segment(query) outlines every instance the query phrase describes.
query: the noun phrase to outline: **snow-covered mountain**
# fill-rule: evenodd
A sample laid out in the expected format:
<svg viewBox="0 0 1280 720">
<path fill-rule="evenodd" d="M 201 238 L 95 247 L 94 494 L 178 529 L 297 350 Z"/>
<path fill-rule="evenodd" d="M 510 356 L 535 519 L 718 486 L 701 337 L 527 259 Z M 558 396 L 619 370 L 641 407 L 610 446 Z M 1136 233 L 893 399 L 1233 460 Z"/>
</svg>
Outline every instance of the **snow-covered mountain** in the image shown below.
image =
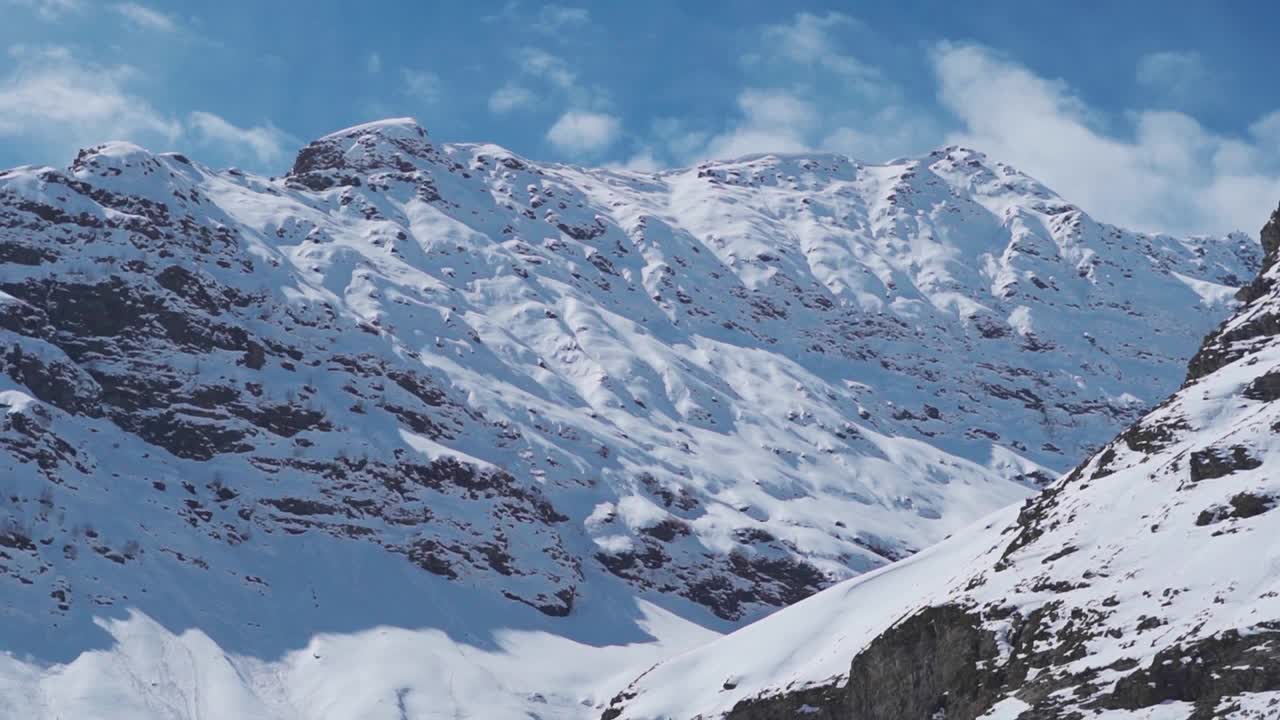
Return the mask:
<svg viewBox="0 0 1280 720">
<path fill-rule="evenodd" d="M 0 536 L 0 643 L 37 664 L 117 643 L 115 655 L 80 655 L 81 670 L 49 673 L 18 659 L 0 678 L 14 687 L 76 687 L 87 661 L 125 672 L 106 690 L 139 706 L 288 717 L 282 697 L 333 677 L 246 661 L 292 661 L 320 633 L 360 633 L 382 625 L 436 630 L 439 652 L 507 648 L 497 630 L 562 639 L 578 648 L 630 647 L 627 664 L 706 637 L 696 623 L 723 631 L 931 545 L 996 509 L 1022 500 L 1175 389 L 1200 339 L 1230 312 L 1236 287 L 1256 271 L 1262 252 L 1249 237 L 1179 238 L 1138 234 L 1099 223 L 1020 172 L 960 147 L 875 167 L 837 156 L 760 156 L 653 174 L 534 163 L 492 145 L 435 145 L 415 122 L 395 119 L 344 130 L 308 144 L 286 176 L 267 179 L 117 142 L 82 151 L 69 168 L 21 167 L 0 174 L 0 463 L 5 501 Z M 244 705 L 208 706 L 202 683 L 233 665 Z M 151 675 L 156 654 L 189 657 L 191 671 L 159 689 L 127 679 Z M 566 688 L 604 687 L 627 663 L 590 661 Z M 69 695 L 60 690 L 12 706 L 50 715 Z M 391 712 L 416 702 L 389 683 L 375 699 Z M 137 610 L 173 632 L 195 627 L 204 640 L 152 634 Z M 554 703 L 598 702 L 593 689 Z M 353 718 L 372 712 L 349 692 Z"/>
<path fill-rule="evenodd" d="M 1280 443 L 1280 216 L 1278 209 L 1262 232 L 1265 271 L 1240 294 L 1249 303 L 1206 340 L 1191 362 L 1184 387 L 1023 507 L 1005 509 L 912 558 L 829 589 L 752 625 L 652 668 L 616 697 L 604 718 L 945 718 L 949 720 L 1047 720 L 1063 718 L 1256 719 L 1280 717 L 1280 503 Z"/>
</svg>

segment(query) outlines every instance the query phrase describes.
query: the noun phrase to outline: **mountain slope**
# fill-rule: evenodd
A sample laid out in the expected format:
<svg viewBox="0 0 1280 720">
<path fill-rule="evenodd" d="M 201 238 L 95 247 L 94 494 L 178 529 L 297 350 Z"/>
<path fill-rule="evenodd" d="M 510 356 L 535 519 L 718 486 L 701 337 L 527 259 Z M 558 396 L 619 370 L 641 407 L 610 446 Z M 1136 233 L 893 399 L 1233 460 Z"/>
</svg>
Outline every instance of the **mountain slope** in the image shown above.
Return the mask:
<svg viewBox="0 0 1280 720">
<path fill-rule="evenodd" d="M 1271 468 L 1277 460 L 1276 430 L 1280 427 L 1280 350 L 1275 319 L 1280 309 L 1280 209 L 1262 232 L 1267 266 L 1241 294 L 1249 303 L 1207 339 L 1193 360 L 1184 387 L 1063 478 L 1018 509 L 1005 510 L 909 560 L 830 589 L 717 641 L 701 646 L 648 672 L 616 698 L 607 718 L 774 717 L 856 718 L 1039 719 L 1091 717 L 1194 718 L 1264 718 L 1280 716 L 1280 546 L 1276 545 L 1280 484 Z"/>
<path fill-rule="evenodd" d="M 350 633 L 384 625 L 433 628 L 483 646 L 496 628 L 552 633 L 592 646 L 646 642 L 641 597 L 690 622 L 728 630 L 834 583 L 915 553 L 995 509 L 1025 498 L 1175 387 L 1198 340 L 1228 312 L 1235 287 L 1258 267 L 1258 244 L 1244 237 L 1182 239 L 1139 234 L 1100 224 L 1018 171 L 960 147 L 877 167 L 836 156 L 758 156 L 650 175 L 534 163 L 491 145 L 437 145 L 411 120 L 390 120 L 345 130 L 308 144 L 286 176 L 266 179 L 116 142 L 83 151 L 67 170 L 28 166 L 0 173 L 0 470 L 6 483 L 0 542 L 0 600 L 9 651 L 57 661 L 119 641 L 93 621 L 140 611 L 174 632 L 196 627 L 227 653 L 275 659 L 326 632 Z M 457 605 L 490 609 L 451 617 Z"/>
</svg>

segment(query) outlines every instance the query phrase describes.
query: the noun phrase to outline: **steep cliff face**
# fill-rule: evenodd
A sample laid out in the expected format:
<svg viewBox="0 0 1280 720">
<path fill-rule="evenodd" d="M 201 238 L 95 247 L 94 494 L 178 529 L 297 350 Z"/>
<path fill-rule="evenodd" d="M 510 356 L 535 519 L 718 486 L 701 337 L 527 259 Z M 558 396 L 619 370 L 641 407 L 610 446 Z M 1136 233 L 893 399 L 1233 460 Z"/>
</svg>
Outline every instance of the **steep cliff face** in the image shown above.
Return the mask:
<svg viewBox="0 0 1280 720">
<path fill-rule="evenodd" d="M 987 512 L 1025 498 L 1176 387 L 1198 341 L 1229 312 L 1238 285 L 1255 272 L 1262 251 L 1251 239 L 1148 236 L 1100 224 L 1017 170 L 960 147 L 877 167 L 836 156 L 758 156 L 650 175 L 534 163 L 491 145 L 439 145 L 411 120 L 390 120 L 344 130 L 307 145 L 283 178 L 258 177 L 116 142 L 82 151 L 69 168 L 21 167 L 0 174 L 0 370 L 0 606 L 15 649 L 66 658 L 105 639 L 92 619 L 140 610 L 174 628 L 201 627 L 219 642 L 263 652 L 263 627 L 289 628 L 289 639 L 386 623 L 436 627 L 443 619 L 391 594 L 466 591 L 496 601 L 523 624 L 551 623 L 600 643 L 633 640 L 636 597 L 652 598 L 685 618 L 727 629 L 929 546 Z M 1203 455 L 1204 473 L 1236 458 Z M 36 641 L 57 627 L 56 644 Z"/>
<path fill-rule="evenodd" d="M 1280 305 L 1274 236 L 1279 210 L 1263 233 L 1268 260 L 1248 293 L 1250 302 L 1204 341 L 1183 388 L 1078 467 L 1017 510 L 996 516 L 906 564 L 837 587 L 653 670 L 617 698 L 616 717 L 792 717 L 811 708 L 833 718 L 1001 718 L 1157 717 L 1164 718 L 1259 718 L 1280 715 L 1280 548 L 1273 540 L 1280 528 L 1280 488 L 1273 467 L 1280 459 L 1280 395 L 1272 390 L 1280 362 L 1280 328 L 1271 321 Z M 751 682 L 671 694 L 666 682 L 711 684 L 718 675 L 752 677 Z M 822 638 L 796 631 L 796 641 L 769 646 L 793 628 L 825 627 Z M 910 587 L 888 611 L 881 596 Z M 800 663 L 777 660 L 802 654 L 821 659 Z"/>
</svg>

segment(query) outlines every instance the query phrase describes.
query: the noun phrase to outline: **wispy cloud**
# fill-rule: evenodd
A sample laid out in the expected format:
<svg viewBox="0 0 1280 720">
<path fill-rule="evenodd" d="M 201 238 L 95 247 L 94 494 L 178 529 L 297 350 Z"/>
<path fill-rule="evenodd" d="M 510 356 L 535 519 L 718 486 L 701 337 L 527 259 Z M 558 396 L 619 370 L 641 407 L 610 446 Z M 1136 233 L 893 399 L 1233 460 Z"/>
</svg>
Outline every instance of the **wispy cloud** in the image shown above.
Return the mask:
<svg viewBox="0 0 1280 720">
<path fill-rule="evenodd" d="M 1198 53 L 1191 51 L 1163 51 L 1146 54 L 1140 59 L 1136 69 L 1135 78 L 1140 86 L 1167 99 L 1181 102 L 1193 99 L 1209 90 L 1211 85 L 1211 77 L 1203 57 Z"/>
<path fill-rule="evenodd" d="M 283 158 L 294 139 L 270 123 L 242 128 L 211 112 L 199 111 L 176 117 L 157 108 L 132 88 L 143 78 L 138 69 L 125 65 L 102 65 L 80 59 L 67 48 L 14 46 L 7 53 L 15 68 L 0 79 L 0 138 L 19 138 L 69 157 L 77 149 L 109 140 L 128 140 L 160 150 L 171 149 L 178 143 L 195 144 L 229 160 L 240 159 L 258 167 L 275 165 Z"/>
<path fill-rule="evenodd" d="M 533 29 L 550 34 L 558 33 L 572 27 L 580 27 L 590 23 L 590 15 L 587 9 L 579 7 L 571 7 L 553 4 L 549 4 L 541 7 L 538 12 L 536 20 L 532 24 Z"/>
<path fill-rule="evenodd" d="M 763 152 L 833 151 L 849 154 L 864 160 L 877 161 L 923 149 L 940 134 L 928 112 L 912 112 L 904 103 L 901 90 L 880 69 L 845 50 L 842 37 L 868 31 L 859 20 L 836 12 L 819 15 L 800 12 L 789 21 L 760 27 L 758 49 L 741 59 L 751 84 L 741 89 L 736 96 L 737 111 L 720 131 L 705 134 L 705 142 L 693 147 L 689 134 L 669 136 L 653 144 L 675 163 L 711 158 L 723 158 Z"/>
<path fill-rule="evenodd" d="M 819 15 L 801 12 L 791 22 L 766 26 L 762 32 L 762 52 L 750 55 L 746 59 L 749 65 L 760 59 L 769 62 L 781 61 L 827 70 L 852 81 L 863 83 L 872 88 L 885 82 L 881 72 L 878 68 L 842 51 L 835 40 L 834 33 L 841 30 L 857 29 L 862 27 L 860 22 L 849 16 L 836 12 Z"/>
<path fill-rule="evenodd" d="M 54 21 L 68 14 L 78 12 L 84 9 L 84 3 L 80 0 L 3 0 L 0 5 L 24 8 L 34 12 L 42 19 L 48 21 Z"/>
<path fill-rule="evenodd" d="M 382 60 L 381 55 L 377 52 L 370 52 L 365 59 L 365 70 L 370 74 L 377 74 L 381 72 L 382 68 Z"/>
<path fill-rule="evenodd" d="M 599 112 L 608 111 L 611 104 L 609 91 L 597 85 L 583 82 L 578 72 L 563 57 L 538 47 L 526 46 L 516 50 L 513 54 L 521 77 L 508 80 L 505 86 L 540 86 L 551 99 L 557 100 L 573 109 L 587 109 Z"/>
<path fill-rule="evenodd" d="M 513 0 L 509 0 L 497 12 L 481 17 L 486 22 L 508 25 L 518 32 L 522 30 L 555 36 L 571 28 L 580 28 L 591 23 L 590 11 L 586 8 L 552 3 L 539 6 L 536 10 L 532 11 L 527 6 Z M 563 40 L 571 40 L 571 37 L 562 37 Z"/>
<path fill-rule="evenodd" d="M 562 90 L 573 91 L 577 86 L 577 75 L 562 58 L 542 49 L 533 47 L 526 47 L 518 50 L 518 60 L 524 73 L 543 79 Z"/>
<path fill-rule="evenodd" d="M 626 160 L 620 163 L 612 163 L 606 166 L 615 169 L 645 173 L 651 173 L 661 170 L 665 167 L 654 155 L 651 148 L 646 147 L 633 154 Z"/>
<path fill-rule="evenodd" d="M 422 70 L 407 68 L 402 68 L 401 72 L 403 87 L 405 94 L 420 100 L 431 103 L 437 102 L 440 98 L 442 83 L 440 77 L 435 73 L 428 70 Z"/>
<path fill-rule="evenodd" d="M 759 152 L 800 152 L 812 149 L 809 139 L 819 121 L 819 113 L 814 104 L 787 91 L 775 90 L 747 89 L 739 94 L 737 101 L 741 116 L 738 122 L 728 130 L 711 138 L 701 154 L 707 157 L 728 158 Z"/>
<path fill-rule="evenodd" d="M 146 30 L 167 33 L 175 32 L 178 28 L 174 19 L 170 16 L 135 2 L 123 2 L 112 5 L 112 9 L 133 25 Z"/>
<path fill-rule="evenodd" d="M 239 127 L 213 113 L 197 111 L 188 116 L 188 126 L 197 140 L 206 144 L 219 146 L 227 154 L 233 157 L 248 154 L 264 166 L 275 164 L 285 156 L 285 145 L 293 142 L 292 138 L 269 123 L 251 127 Z"/>
<path fill-rule="evenodd" d="M 491 112 L 498 114 L 510 112 L 514 110 L 531 106 L 535 103 L 535 94 L 527 88 L 518 85 L 508 84 L 495 91 L 488 99 L 488 107 Z"/>
<path fill-rule="evenodd" d="M 560 56 L 538 47 L 522 47 L 515 54 L 520 76 L 510 80 L 493 92 L 488 99 L 488 109 L 495 114 L 505 114 L 516 110 L 548 106 L 561 108 L 559 115 L 544 136 L 556 149 L 577 157 L 595 155 L 612 145 L 620 136 L 622 121 L 613 111 L 608 92 L 600 87 L 582 82 L 577 72 Z M 576 22 L 587 20 L 585 14 Z"/>
<path fill-rule="evenodd" d="M 614 143 L 621 130 L 621 121 L 616 116 L 600 113 L 581 111 L 569 111 L 560 116 L 546 134 L 547 140 L 560 150 L 576 155 L 582 155 L 600 152 Z"/>
</svg>

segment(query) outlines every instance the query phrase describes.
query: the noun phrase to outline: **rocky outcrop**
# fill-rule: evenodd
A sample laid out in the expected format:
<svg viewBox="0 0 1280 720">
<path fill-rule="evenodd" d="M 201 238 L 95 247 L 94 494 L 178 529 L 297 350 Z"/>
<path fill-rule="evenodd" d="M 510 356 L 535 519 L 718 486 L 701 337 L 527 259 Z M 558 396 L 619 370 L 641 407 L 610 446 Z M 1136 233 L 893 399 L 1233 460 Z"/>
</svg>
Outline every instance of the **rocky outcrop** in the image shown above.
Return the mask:
<svg viewBox="0 0 1280 720">
<path fill-rule="evenodd" d="M 1257 302 L 1273 295 L 1276 285 L 1276 267 L 1280 257 L 1280 207 L 1271 216 L 1259 235 L 1264 254 L 1260 270 L 1254 279 L 1237 293 L 1238 298 L 1249 305 L 1250 310 L 1238 314 L 1205 338 L 1200 348 L 1188 364 L 1187 383 L 1197 380 L 1233 362 L 1249 352 L 1250 341 L 1280 334 L 1280 312 L 1270 303 Z"/>
</svg>

